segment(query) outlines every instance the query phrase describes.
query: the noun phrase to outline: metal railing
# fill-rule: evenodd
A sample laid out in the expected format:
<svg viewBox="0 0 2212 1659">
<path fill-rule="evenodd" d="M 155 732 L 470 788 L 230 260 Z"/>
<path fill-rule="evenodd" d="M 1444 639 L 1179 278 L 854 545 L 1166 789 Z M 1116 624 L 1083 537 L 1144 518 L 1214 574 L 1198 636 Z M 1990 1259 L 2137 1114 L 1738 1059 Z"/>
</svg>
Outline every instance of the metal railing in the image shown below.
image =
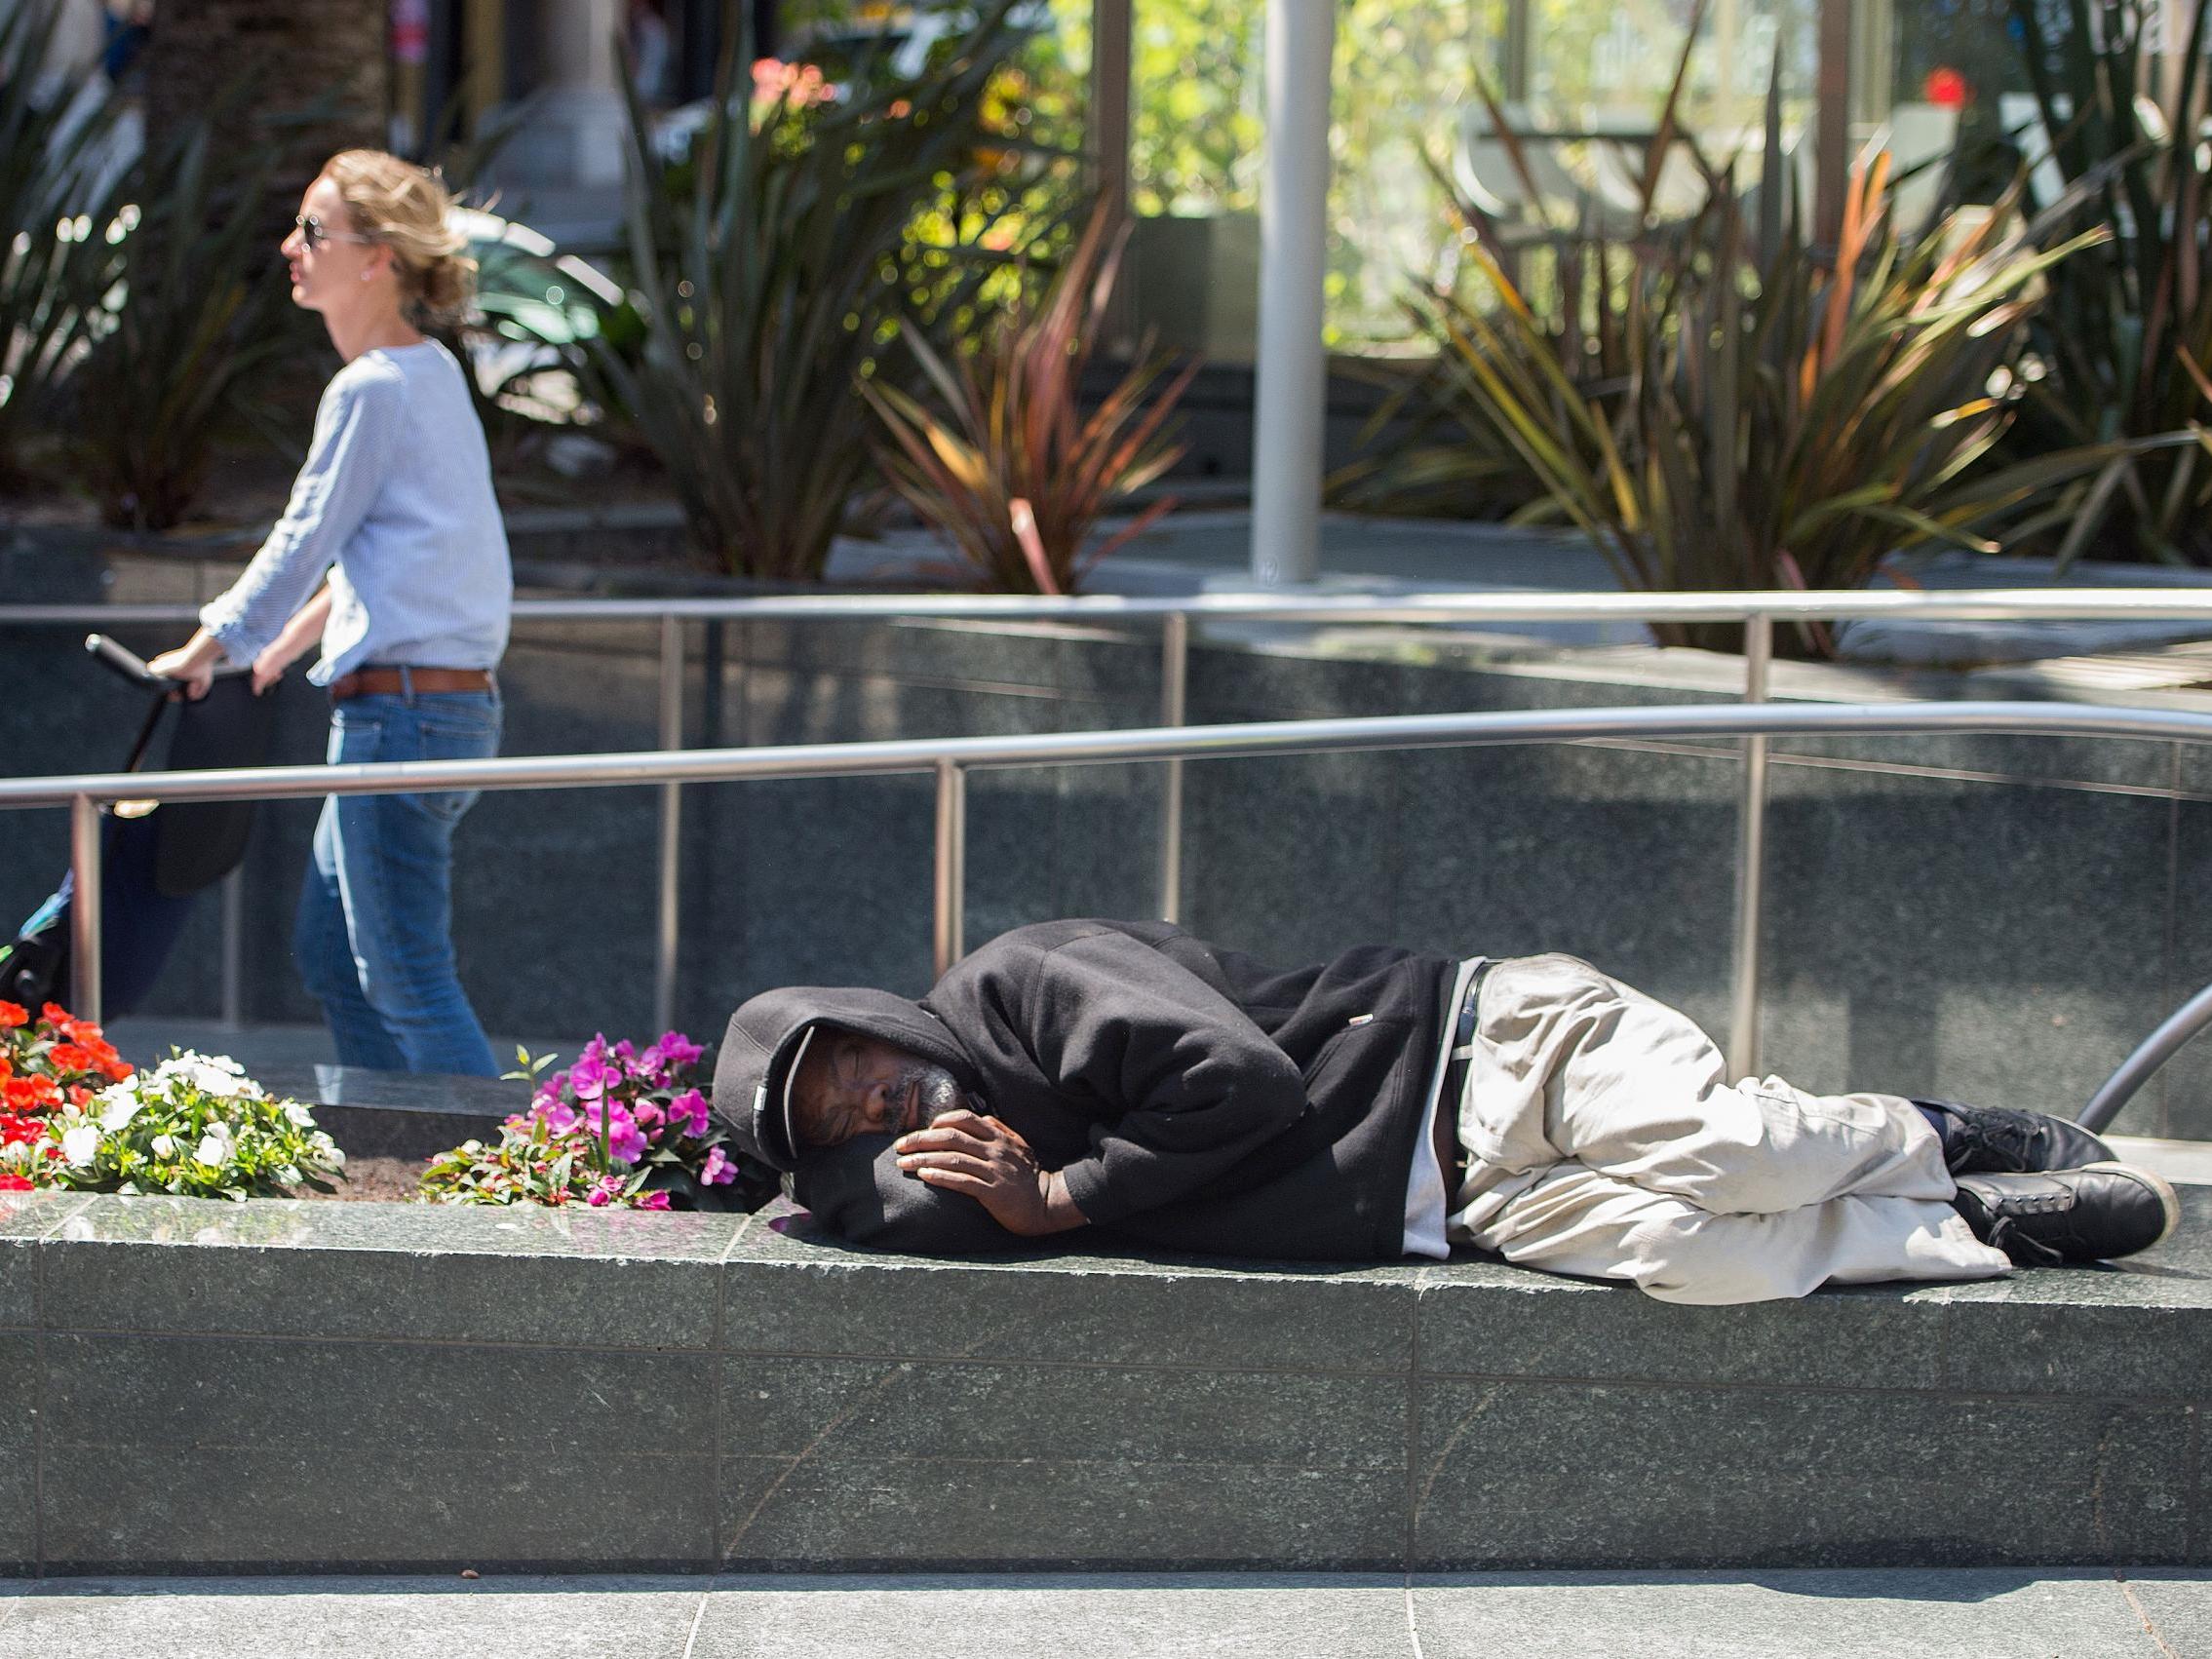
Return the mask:
<svg viewBox="0 0 2212 1659">
<path fill-rule="evenodd" d="M 937 790 L 933 896 L 934 958 L 941 973 L 963 953 L 964 776 L 978 768 L 1293 754 L 1611 738 L 1960 732 L 2123 737 L 2160 741 L 2212 742 L 2212 714 L 2030 703 L 1963 702 L 1935 704 L 1597 709 L 1286 721 L 1015 738 L 986 737 L 701 751 L 138 774 L 117 773 L 0 780 L 0 809 L 68 805 L 76 900 L 71 912 L 74 1004 L 94 1020 L 100 1016 L 101 806 L 122 798 L 201 801 L 472 790 L 558 789 L 933 772 Z M 1739 1074 L 1756 1070 L 1757 959 L 1738 949 L 1731 1004 L 1750 1023 L 1731 1031 L 1731 1063 Z M 2116 1079 L 2097 1096 L 2105 1122 L 2121 1102 Z M 2176 1021 L 2202 1007 L 2196 1024 L 2212 1020 L 2212 995 L 2197 998 Z M 2160 1028 L 2165 1054 L 2185 1039 Z"/>
<path fill-rule="evenodd" d="M 1958 591 L 1954 592 L 1627 594 L 1448 593 L 1292 598 L 1263 594 L 1054 598 L 930 595 L 520 600 L 512 611 L 517 622 L 659 624 L 658 752 L 510 759 L 433 767 L 284 767 L 233 773 L 0 781 L 0 806 L 73 803 L 72 854 L 80 896 L 97 864 L 97 806 L 111 799 L 269 798 L 442 788 L 522 788 L 654 782 L 660 786 L 654 1014 L 663 1024 L 672 1021 L 679 942 L 680 787 L 685 782 L 933 769 L 938 774 L 937 952 L 940 968 L 956 947 L 960 862 L 945 853 L 964 823 L 964 772 L 968 767 L 1149 758 L 1166 764 L 1158 865 L 1162 917 L 1180 918 L 1184 758 L 1202 755 L 1628 736 L 1742 735 L 1745 762 L 1740 798 L 1732 944 L 1730 1065 L 1740 1074 L 1755 1071 L 1768 734 L 1779 731 L 2056 731 L 2196 739 L 2191 716 L 2031 704 L 1941 704 L 1913 709 L 1925 719 L 1882 725 L 1883 705 L 1779 711 L 1781 724 L 1750 714 L 1766 706 L 1774 623 L 1873 618 L 1926 621 L 2212 620 L 2212 592 L 2165 589 Z M 682 752 L 683 622 L 912 621 L 915 620 L 1161 624 L 1161 730 L 1074 734 L 1055 739 L 1004 739 Z M 1384 737 L 1389 720 L 1287 722 L 1208 728 L 1195 748 L 1173 742 L 1185 716 L 1192 620 L 1377 626 L 1454 623 L 1741 623 L 1744 628 L 1744 709 L 1584 711 L 1582 715 L 1470 715 L 1469 735 Z M 0 605 L 0 627 L 189 626 L 197 609 L 185 604 L 52 605 Z M 1274 741 L 1244 750 L 1225 743 L 1225 733 L 1325 734 L 1340 727 L 1372 731 L 1371 738 L 1315 737 L 1316 750 Z M 235 1019 L 238 899 L 226 894 L 225 1016 Z M 2154 732 L 2121 727 L 2137 717 L 2185 723 Z M 2203 1017 L 2177 1037 L 2160 1028 L 2173 1048 L 2212 1018 L 2210 999 Z M 1595 714 L 1619 719 L 1618 729 L 1584 729 Z M 1960 725 L 1957 714 L 1977 710 L 1992 723 Z M 346 784 L 385 772 L 393 782 Z M 458 766 L 472 781 L 441 782 Z M 1111 746 L 1144 738 L 1142 752 Z M 709 758 L 731 770 L 695 768 Z"/>
</svg>

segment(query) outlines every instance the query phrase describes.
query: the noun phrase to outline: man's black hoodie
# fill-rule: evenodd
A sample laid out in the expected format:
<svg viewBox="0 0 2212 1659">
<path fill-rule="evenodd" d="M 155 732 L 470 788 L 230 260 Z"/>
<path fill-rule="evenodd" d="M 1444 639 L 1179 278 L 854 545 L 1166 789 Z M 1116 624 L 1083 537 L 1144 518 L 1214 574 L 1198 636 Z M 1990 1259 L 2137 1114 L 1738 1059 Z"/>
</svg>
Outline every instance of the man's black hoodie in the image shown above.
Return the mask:
<svg viewBox="0 0 2212 1659">
<path fill-rule="evenodd" d="M 757 1154 L 751 1110 L 760 1089 L 778 1099 L 800 1033 L 817 1022 L 865 1032 L 944 1065 L 985 1109 L 1020 1133 L 1100 1232 L 1190 1253 L 1307 1259 L 1386 1259 L 1401 1255 L 1409 1168 L 1435 1072 L 1455 959 L 1384 947 L 1356 947 L 1322 965 L 1284 971 L 1201 942 L 1167 924 L 1070 919 L 1019 928 L 985 945 L 946 974 L 918 1004 L 878 990 L 796 987 L 756 996 L 733 1015 L 717 1072 L 716 1108 Z M 899 1171 L 884 1135 L 798 1158 L 794 1194 L 826 1226 L 850 1241 L 927 1254 L 1004 1250 L 1018 1243 L 971 1197 L 935 1188 Z"/>
</svg>

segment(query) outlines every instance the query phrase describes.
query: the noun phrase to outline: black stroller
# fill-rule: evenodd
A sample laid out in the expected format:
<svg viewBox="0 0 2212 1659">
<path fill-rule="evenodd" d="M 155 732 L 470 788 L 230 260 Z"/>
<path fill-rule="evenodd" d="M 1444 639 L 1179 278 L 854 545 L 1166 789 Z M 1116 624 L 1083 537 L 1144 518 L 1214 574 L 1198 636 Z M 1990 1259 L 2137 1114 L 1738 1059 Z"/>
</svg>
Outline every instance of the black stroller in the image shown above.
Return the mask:
<svg viewBox="0 0 2212 1659">
<path fill-rule="evenodd" d="M 125 801 L 103 811 L 101 942 L 103 1015 L 126 1015 L 142 1003 L 172 951 L 201 891 L 225 877 L 243 860 L 253 819 L 252 802 L 157 803 Z M 219 674 L 208 695 L 198 702 L 172 700 L 173 682 L 153 674 L 142 659 L 97 633 L 86 640 L 86 649 L 100 664 L 155 695 L 122 770 L 140 771 L 167 714 L 174 709 L 165 759 L 169 771 L 265 765 L 273 745 L 276 698 L 252 695 L 250 675 L 242 670 Z M 46 1000 L 67 1001 L 70 983 L 70 915 L 74 876 L 70 871 L 9 944 L 0 944 L 0 998 L 35 1011 Z"/>
</svg>

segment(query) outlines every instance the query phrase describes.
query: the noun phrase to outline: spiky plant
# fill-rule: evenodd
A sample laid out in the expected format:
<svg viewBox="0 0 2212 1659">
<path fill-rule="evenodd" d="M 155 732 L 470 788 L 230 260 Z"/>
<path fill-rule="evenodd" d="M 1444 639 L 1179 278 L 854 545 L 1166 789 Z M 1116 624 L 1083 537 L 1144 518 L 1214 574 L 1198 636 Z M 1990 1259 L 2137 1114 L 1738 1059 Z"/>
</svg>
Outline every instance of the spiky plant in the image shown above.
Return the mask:
<svg viewBox="0 0 2212 1659">
<path fill-rule="evenodd" d="M 984 180 L 1005 165 L 1006 139 L 987 132 L 979 115 L 993 76 L 1019 33 L 1008 21 L 1011 0 L 995 0 L 957 43 L 916 76 L 857 75 L 842 92 L 791 76 L 756 117 L 749 106 L 754 69 L 739 47 L 726 54 L 711 118 L 681 164 L 656 155 L 645 109 L 632 96 L 630 245 L 641 332 L 631 345 L 613 328 L 595 345 L 595 363 L 666 469 L 698 544 L 717 562 L 737 573 L 781 580 L 818 579 L 848 502 L 870 477 L 870 413 L 857 385 L 912 316 L 915 293 L 933 313 L 954 313 L 982 278 L 972 243 L 927 248 L 912 235 L 916 217 L 941 208 L 949 182 Z"/>
<path fill-rule="evenodd" d="M 102 83 L 90 73 L 49 75 L 45 69 L 60 8 L 47 0 L 28 0 L 0 13 L 0 481 L 20 475 L 24 440 L 48 423 L 56 392 L 77 365 L 120 261 L 116 217 L 122 170 L 106 164 L 115 107 Z"/>
<path fill-rule="evenodd" d="M 917 398 L 889 383 L 863 383 L 888 441 L 878 450 L 885 474 L 922 520 L 945 535 L 989 588 L 1050 595 L 1073 593 L 1096 563 L 1172 509 L 1173 499 L 1157 500 L 1111 535 L 1085 549 L 1099 520 L 1109 508 L 1166 473 L 1184 451 L 1165 435 L 1166 423 L 1199 367 L 1194 360 L 1159 387 L 1170 363 L 1147 347 L 1093 411 L 1083 412 L 1080 392 L 1129 233 L 1103 201 L 1036 303 L 1014 303 L 973 351 L 947 359 L 916 333 L 906 341 L 926 374 L 934 397 Z"/>
</svg>

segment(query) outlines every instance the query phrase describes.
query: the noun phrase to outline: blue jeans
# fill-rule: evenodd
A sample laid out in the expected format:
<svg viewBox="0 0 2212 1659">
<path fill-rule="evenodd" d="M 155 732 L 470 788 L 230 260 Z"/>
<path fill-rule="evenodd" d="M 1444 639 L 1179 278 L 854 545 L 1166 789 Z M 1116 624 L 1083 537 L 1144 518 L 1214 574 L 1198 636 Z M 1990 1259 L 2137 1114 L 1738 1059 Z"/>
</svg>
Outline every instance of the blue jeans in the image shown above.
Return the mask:
<svg viewBox="0 0 2212 1659">
<path fill-rule="evenodd" d="M 474 791 L 328 797 L 317 827 L 296 920 L 294 948 L 305 986 L 323 1003 L 341 1064 L 399 1071 L 498 1075 L 489 1045 L 457 977 L 450 934 L 451 839 L 458 822 L 477 798 Z M 484 758 L 497 752 L 502 708 L 495 692 L 364 695 L 334 704 L 328 759 L 333 763 Z"/>
</svg>

